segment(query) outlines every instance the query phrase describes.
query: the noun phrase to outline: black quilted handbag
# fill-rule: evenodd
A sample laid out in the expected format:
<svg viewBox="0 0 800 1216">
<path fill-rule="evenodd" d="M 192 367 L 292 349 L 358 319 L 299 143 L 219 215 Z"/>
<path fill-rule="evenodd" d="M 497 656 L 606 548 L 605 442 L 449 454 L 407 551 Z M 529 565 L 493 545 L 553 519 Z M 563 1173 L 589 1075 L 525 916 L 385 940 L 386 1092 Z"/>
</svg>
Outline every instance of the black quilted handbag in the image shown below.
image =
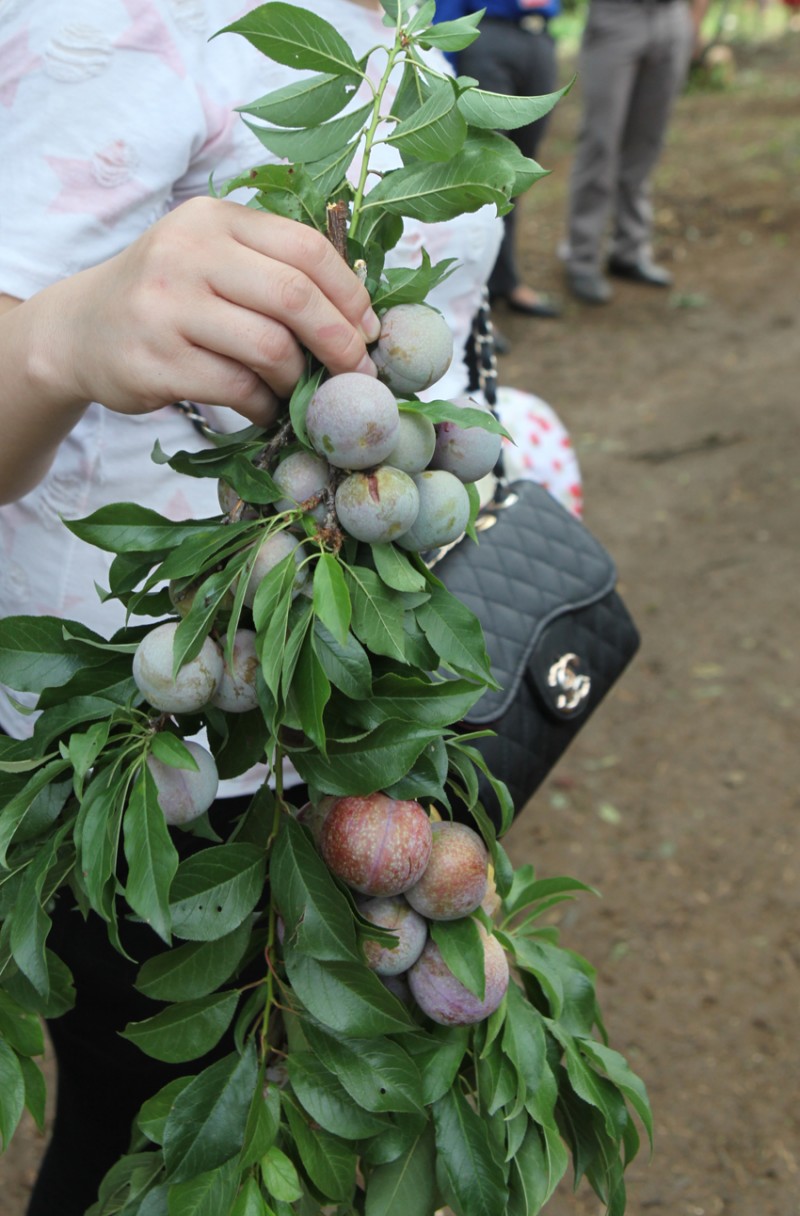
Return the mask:
<svg viewBox="0 0 800 1216">
<path fill-rule="evenodd" d="M 504 484 L 501 465 L 495 502 L 480 512 L 477 522 L 480 544 L 465 539 L 430 562 L 436 575 L 481 621 L 494 677 L 501 691 L 487 690 L 460 725 L 464 731 L 491 729 L 496 735 L 474 741 L 494 776 L 506 782 L 517 814 L 526 804 L 636 653 L 640 639 L 635 625 L 616 589 L 616 570 L 610 555 L 590 531 L 539 484 L 524 480 Z M 495 367 L 489 311 L 484 310 L 475 329 L 477 378 L 489 404 L 494 404 Z M 480 778 L 480 798 L 498 828 L 502 825 L 499 803 L 487 780 Z"/>
<path fill-rule="evenodd" d="M 503 488 L 504 498 L 482 511 L 478 521 L 480 544 L 464 540 L 433 564 L 433 573 L 477 616 L 482 625 L 494 677 L 502 688 L 486 691 L 460 725 L 465 731 L 491 729 L 496 735 L 475 741 L 493 775 L 507 783 L 516 813 L 521 810 L 631 660 L 639 647 L 639 634 L 616 588 L 616 571 L 610 555 L 585 526 L 557 502 L 542 486 L 529 481 L 517 481 Z M 480 797 L 499 828 L 499 804 L 487 781 L 481 780 Z"/>
</svg>

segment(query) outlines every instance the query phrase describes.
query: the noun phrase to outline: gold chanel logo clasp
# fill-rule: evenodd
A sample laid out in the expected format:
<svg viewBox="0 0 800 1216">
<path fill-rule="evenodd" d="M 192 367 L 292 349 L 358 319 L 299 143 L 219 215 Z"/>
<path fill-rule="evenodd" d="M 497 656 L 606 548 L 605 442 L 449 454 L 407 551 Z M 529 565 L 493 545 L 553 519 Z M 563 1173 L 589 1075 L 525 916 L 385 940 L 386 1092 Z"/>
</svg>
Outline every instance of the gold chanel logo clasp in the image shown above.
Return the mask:
<svg viewBox="0 0 800 1216">
<path fill-rule="evenodd" d="M 556 707 L 563 712 L 573 712 L 589 694 L 591 687 L 591 677 L 574 670 L 580 663 L 579 657 L 571 652 L 560 657 L 549 669 L 547 679 L 548 686 L 559 690 L 556 700 Z"/>
</svg>

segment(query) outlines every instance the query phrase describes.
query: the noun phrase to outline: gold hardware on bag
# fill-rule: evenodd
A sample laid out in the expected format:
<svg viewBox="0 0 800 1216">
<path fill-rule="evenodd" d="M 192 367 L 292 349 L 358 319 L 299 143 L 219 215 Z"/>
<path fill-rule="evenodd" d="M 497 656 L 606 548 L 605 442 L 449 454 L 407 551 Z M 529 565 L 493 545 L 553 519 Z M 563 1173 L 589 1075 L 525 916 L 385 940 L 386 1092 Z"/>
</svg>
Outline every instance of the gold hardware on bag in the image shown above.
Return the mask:
<svg viewBox="0 0 800 1216">
<path fill-rule="evenodd" d="M 569 653 L 561 656 L 550 668 L 547 677 L 548 687 L 560 689 L 556 699 L 556 707 L 563 712 L 571 712 L 577 709 L 582 701 L 588 696 L 591 688 L 591 679 L 589 675 L 582 674 L 575 670 L 573 665 L 580 665 L 580 660 L 577 655 Z"/>
</svg>

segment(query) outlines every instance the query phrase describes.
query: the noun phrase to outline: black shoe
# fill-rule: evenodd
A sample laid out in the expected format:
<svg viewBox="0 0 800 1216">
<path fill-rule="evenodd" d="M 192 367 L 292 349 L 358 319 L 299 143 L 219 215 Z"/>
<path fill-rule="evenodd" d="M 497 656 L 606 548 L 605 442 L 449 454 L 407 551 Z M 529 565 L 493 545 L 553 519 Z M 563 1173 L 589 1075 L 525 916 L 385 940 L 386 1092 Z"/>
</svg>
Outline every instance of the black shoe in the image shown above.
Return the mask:
<svg viewBox="0 0 800 1216">
<path fill-rule="evenodd" d="M 560 306 L 548 294 L 541 292 L 535 292 L 533 300 L 525 301 L 514 298 L 512 294 L 500 295 L 492 295 L 491 300 L 503 299 L 509 310 L 524 315 L 532 317 L 556 319 L 562 315 Z"/>
<path fill-rule="evenodd" d="M 566 275 L 567 284 L 572 295 L 585 303 L 593 305 L 602 305 L 610 302 L 612 295 L 611 287 L 603 275 L 595 271 L 580 272 L 567 270 Z"/>
<path fill-rule="evenodd" d="M 612 257 L 608 261 L 608 273 L 614 276 L 654 287 L 667 288 L 673 284 L 673 277 L 667 269 L 646 259 L 631 263 Z"/>
</svg>

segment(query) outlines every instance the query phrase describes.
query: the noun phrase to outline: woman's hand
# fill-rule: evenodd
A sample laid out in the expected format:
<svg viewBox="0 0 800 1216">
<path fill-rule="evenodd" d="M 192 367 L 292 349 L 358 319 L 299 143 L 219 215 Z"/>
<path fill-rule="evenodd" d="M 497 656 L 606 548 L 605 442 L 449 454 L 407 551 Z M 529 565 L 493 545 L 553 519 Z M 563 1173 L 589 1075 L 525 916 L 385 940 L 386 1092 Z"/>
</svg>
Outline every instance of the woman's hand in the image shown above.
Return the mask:
<svg viewBox="0 0 800 1216">
<path fill-rule="evenodd" d="M 375 374 L 365 346 L 380 332 L 366 289 L 323 235 L 296 222 L 229 202 L 210 198 L 192 200 L 164 217 L 120 255 L 50 288 L 48 339 L 37 364 L 46 387 L 74 403 L 97 400 L 115 412 L 147 413 L 180 398 L 232 407 L 256 424 L 265 425 L 274 419 L 278 397 L 288 397 L 304 369 L 301 343 L 334 373 L 357 370 Z"/>
</svg>

